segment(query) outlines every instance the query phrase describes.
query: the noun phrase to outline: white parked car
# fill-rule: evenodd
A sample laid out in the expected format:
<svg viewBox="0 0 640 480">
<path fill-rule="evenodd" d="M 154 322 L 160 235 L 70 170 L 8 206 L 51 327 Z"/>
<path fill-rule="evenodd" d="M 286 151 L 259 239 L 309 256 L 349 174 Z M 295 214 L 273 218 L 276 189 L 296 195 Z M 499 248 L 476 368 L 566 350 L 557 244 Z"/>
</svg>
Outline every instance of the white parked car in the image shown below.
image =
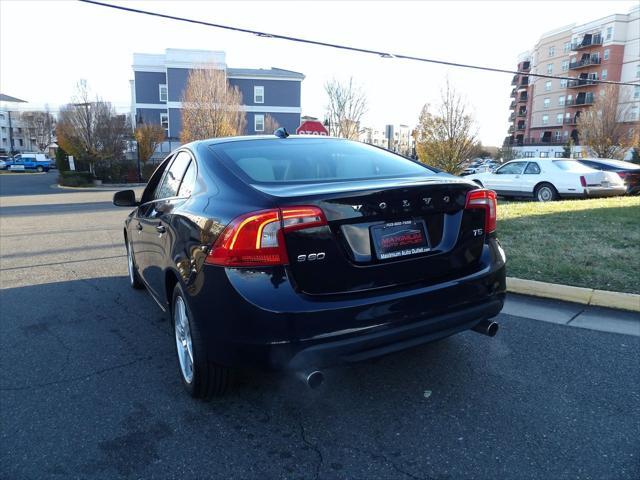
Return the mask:
<svg viewBox="0 0 640 480">
<path fill-rule="evenodd" d="M 525 158 L 511 161 L 503 165 L 494 172 L 476 173 L 470 175 L 465 178 L 473 181 L 486 188 L 494 190 L 499 195 L 506 197 L 533 197 L 539 201 L 551 201 L 559 198 L 612 196 L 625 194 L 626 188 L 621 178 L 613 172 L 597 171 L 571 159 L 547 158 Z"/>
</svg>

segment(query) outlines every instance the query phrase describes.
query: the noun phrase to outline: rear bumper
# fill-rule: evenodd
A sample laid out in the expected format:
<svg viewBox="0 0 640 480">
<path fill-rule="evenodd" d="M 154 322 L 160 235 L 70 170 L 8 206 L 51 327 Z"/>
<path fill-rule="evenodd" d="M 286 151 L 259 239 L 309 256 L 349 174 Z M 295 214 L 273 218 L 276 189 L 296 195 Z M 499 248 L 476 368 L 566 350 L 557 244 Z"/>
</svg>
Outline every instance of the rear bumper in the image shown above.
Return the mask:
<svg viewBox="0 0 640 480">
<path fill-rule="evenodd" d="M 623 195 L 627 193 L 627 186 L 619 186 L 617 187 L 590 187 L 584 188 L 582 192 L 577 192 L 561 193 L 560 196 L 567 198 L 594 198 L 607 197 L 618 196 Z"/>
<path fill-rule="evenodd" d="M 406 286 L 367 293 L 333 296 L 308 296 L 295 291 L 285 268 L 257 269 L 231 269 L 209 266 L 201 284 L 196 283 L 191 292 L 190 307 L 210 347 L 211 361 L 230 366 L 254 366 L 279 369 L 313 367 L 317 368 L 366 359 L 439 339 L 473 327 L 481 321 L 498 314 L 502 307 L 506 290 L 504 257 L 497 241 L 492 239 L 484 249 L 478 270 L 470 275 L 436 284 Z"/>
</svg>

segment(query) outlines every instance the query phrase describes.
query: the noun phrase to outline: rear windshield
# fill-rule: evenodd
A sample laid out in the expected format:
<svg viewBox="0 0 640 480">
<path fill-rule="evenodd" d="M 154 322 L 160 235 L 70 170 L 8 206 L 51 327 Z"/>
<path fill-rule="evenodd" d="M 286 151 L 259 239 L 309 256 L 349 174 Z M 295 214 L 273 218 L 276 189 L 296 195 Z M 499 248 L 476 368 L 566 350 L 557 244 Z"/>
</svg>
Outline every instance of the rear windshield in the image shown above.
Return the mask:
<svg viewBox="0 0 640 480">
<path fill-rule="evenodd" d="M 435 172 L 422 165 L 387 151 L 358 142 L 335 139 L 310 139 L 290 138 L 240 141 L 211 145 L 212 150 L 219 155 L 230 168 L 251 183 L 276 183 L 319 182 L 426 175 L 431 175 Z"/>
<path fill-rule="evenodd" d="M 558 161 L 554 161 L 553 163 L 562 170 L 574 172 L 592 172 L 593 169 L 582 164 L 577 161 L 573 160 L 562 160 Z"/>
</svg>

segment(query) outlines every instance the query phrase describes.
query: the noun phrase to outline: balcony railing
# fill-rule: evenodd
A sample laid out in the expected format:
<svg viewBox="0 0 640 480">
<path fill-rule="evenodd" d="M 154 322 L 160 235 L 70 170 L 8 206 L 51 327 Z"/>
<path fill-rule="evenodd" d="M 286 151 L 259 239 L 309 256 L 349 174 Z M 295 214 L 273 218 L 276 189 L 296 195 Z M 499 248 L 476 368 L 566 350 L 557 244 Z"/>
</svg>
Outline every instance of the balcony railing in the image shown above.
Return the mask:
<svg viewBox="0 0 640 480">
<path fill-rule="evenodd" d="M 524 122 L 518 123 L 516 130 L 520 131 L 525 130 L 526 126 Z"/>
<path fill-rule="evenodd" d="M 592 56 L 590 57 L 581 59 L 581 60 L 574 62 L 570 63 L 569 66 L 570 69 L 577 69 L 592 65 L 597 65 L 601 64 L 601 58 L 597 56 Z"/>
<path fill-rule="evenodd" d="M 509 121 L 512 122 L 515 120 L 516 116 L 516 114 L 515 113 L 511 113 L 511 115 L 509 117 Z"/>
<path fill-rule="evenodd" d="M 508 133 L 510 134 L 514 133 L 515 129 L 513 125 L 511 125 L 508 129 Z"/>
<path fill-rule="evenodd" d="M 602 45 L 602 36 L 599 34 L 584 35 L 583 38 L 579 41 L 571 44 L 571 50 L 576 51 L 593 46 Z"/>
<path fill-rule="evenodd" d="M 518 117 L 526 117 L 527 111 L 525 110 L 520 110 L 522 111 L 518 111 L 517 114 Z"/>
<path fill-rule="evenodd" d="M 522 62 L 522 64 L 520 68 L 520 71 L 528 72 L 530 69 L 530 62 L 528 61 L 524 61 L 526 62 Z"/>
<path fill-rule="evenodd" d="M 511 98 L 515 98 L 516 94 L 516 90 L 515 88 L 511 90 L 510 96 Z"/>
<path fill-rule="evenodd" d="M 512 80 L 511 85 L 517 85 L 518 81 L 518 79 L 519 75 L 518 74 L 514 75 L 514 76 Z"/>
<path fill-rule="evenodd" d="M 594 103 L 595 98 L 593 94 L 588 94 L 583 96 L 579 96 L 574 99 L 567 99 L 565 103 L 567 106 L 571 106 L 590 105 Z"/>
<path fill-rule="evenodd" d="M 527 102 L 528 98 L 527 94 L 522 94 L 518 97 L 517 101 L 520 102 Z"/>
<path fill-rule="evenodd" d="M 575 80 L 569 80 L 567 83 L 567 88 L 577 88 L 595 85 L 598 83 L 593 79 L 577 79 Z"/>
<path fill-rule="evenodd" d="M 529 85 L 529 78 L 528 76 L 521 78 L 520 86 L 525 86 L 525 87 Z"/>
<path fill-rule="evenodd" d="M 570 118 L 565 117 L 563 120 L 563 124 L 568 125 L 576 125 L 578 117 L 568 117 Z"/>
<path fill-rule="evenodd" d="M 510 105 L 510 109 L 514 109 L 516 105 L 516 101 L 514 101 L 516 100 L 512 101 Z"/>
</svg>

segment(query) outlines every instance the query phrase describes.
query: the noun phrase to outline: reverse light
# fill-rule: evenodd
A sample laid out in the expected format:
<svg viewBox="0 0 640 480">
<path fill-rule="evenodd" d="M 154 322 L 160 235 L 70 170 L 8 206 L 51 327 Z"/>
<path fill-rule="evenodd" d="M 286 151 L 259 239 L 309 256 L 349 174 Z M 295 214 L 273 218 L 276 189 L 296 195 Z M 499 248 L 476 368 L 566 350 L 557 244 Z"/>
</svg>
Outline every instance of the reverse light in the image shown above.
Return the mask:
<svg viewBox="0 0 640 480">
<path fill-rule="evenodd" d="M 288 263 L 288 257 L 284 240 L 284 232 L 326 225 L 326 219 L 320 208 L 307 206 L 296 206 L 252 212 L 235 218 L 218 237 L 206 259 L 206 263 L 223 266 L 246 267 L 284 265 Z"/>
<path fill-rule="evenodd" d="M 495 231 L 497 227 L 497 197 L 495 191 L 484 189 L 478 189 L 467 193 L 465 209 L 476 209 L 478 208 L 485 209 L 485 233 L 491 233 Z"/>
</svg>

